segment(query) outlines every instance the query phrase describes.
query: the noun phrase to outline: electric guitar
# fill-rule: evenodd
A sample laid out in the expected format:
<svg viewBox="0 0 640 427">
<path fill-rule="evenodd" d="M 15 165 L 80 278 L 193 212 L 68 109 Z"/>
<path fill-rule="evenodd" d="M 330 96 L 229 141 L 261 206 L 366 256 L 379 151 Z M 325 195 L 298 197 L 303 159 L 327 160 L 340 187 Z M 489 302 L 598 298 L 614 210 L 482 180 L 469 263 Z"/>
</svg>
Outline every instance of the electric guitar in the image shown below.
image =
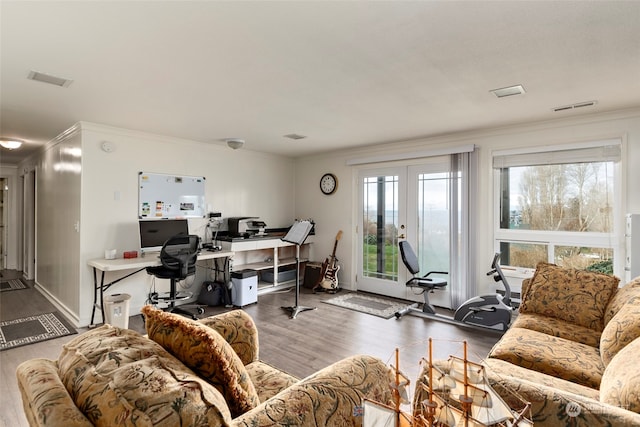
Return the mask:
<svg viewBox="0 0 640 427">
<path fill-rule="evenodd" d="M 337 259 L 335 256 L 338 243 L 342 236 L 342 230 L 340 230 L 336 236 L 332 254 L 324 262 L 322 268 L 321 280 L 319 282 L 313 290 L 320 288 L 330 293 L 335 293 L 339 290 L 338 285 L 338 278 L 337 274 L 340 268 L 340 267 L 337 263 Z"/>
</svg>

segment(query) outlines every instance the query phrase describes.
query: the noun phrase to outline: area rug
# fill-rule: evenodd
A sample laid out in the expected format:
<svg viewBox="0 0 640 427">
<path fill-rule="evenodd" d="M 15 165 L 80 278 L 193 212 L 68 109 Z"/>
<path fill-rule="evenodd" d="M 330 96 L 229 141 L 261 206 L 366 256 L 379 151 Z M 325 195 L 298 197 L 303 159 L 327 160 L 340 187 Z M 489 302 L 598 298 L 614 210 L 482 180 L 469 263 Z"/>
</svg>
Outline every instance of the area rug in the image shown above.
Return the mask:
<svg viewBox="0 0 640 427">
<path fill-rule="evenodd" d="M 4 321 L 0 322 L 0 351 L 25 345 L 52 339 L 77 333 L 77 332 L 59 312 L 53 312 L 44 314 L 36 315 L 13 320 Z"/>
<path fill-rule="evenodd" d="M 409 307 L 415 307 L 419 304 L 406 301 L 402 301 L 381 297 L 355 293 L 349 293 L 324 301 L 325 303 L 369 314 L 387 319 L 392 318 L 397 311 L 403 310 Z"/>
<path fill-rule="evenodd" d="M 28 287 L 19 279 L 11 279 L 9 280 L 0 282 L 0 292 L 15 290 L 20 289 L 25 289 Z"/>
</svg>

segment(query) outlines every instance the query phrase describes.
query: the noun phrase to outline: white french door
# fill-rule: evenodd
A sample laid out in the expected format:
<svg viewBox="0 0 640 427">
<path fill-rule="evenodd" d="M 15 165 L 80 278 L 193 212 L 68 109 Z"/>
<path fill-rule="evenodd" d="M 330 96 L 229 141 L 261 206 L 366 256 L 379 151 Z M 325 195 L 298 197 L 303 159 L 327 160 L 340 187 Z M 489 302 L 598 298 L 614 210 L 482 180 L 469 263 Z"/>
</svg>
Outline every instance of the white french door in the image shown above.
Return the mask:
<svg viewBox="0 0 640 427">
<path fill-rule="evenodd" d="M 451 254 L 457 251 L 459 206 L 459 174 L 451 171 L 451 156 L 442 156 L 425 159 L 423 163 L 396 167 L 361 170 L 359 175 L 360 201 L 358 268 L 357 286 L 358 290 L 421 302 L 424 297 L 414 288 L 407 288 L 404 283 L 411 277 L 400 257 L 398 246 L 400 240 L 408 240 L 419 259 L 421 274 L 431 271 L 451 272 L 451 268 L 455 266 Z M 449 287 L 430 295 L 431 302 L 438 306 L 452 307 L 452 294 L 460 285 L 460 280 L 454 283 L 450 278 L 457 278 L 456 274 L 443 275 L 449 282 Z"/>
<path fill-rule="evenodd" d="M 391 168 L 370 169 L 361 171 L 359 175 L 359 202 L 360 200 L 358 235 L 358 258 L 357 289 L 363 291 L 399 298 L 405 298 L 406 294 L 404 283 L 405 271 L 399 267 L 401 261 L 399 257 L 398 239 L 406 237 L 406 197 L 407 167 L 393 167 Z"/>
</svg>

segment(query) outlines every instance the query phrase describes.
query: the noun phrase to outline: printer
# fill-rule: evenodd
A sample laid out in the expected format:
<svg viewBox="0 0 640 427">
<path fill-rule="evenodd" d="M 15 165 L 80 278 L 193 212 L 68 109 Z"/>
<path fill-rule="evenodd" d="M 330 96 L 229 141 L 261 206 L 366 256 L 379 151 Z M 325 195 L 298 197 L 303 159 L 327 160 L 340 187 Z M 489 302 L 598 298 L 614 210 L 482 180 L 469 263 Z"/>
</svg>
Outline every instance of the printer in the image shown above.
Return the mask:
<svg viewBox="0 0 640 427">
<path fill-rule="evenodd" d="M 230 237 L 241 237 L 264 236 L 265 234 L 266 224 L 257 217 L 230 217 L 228 220 L 228 231 Z"/>
</svg>

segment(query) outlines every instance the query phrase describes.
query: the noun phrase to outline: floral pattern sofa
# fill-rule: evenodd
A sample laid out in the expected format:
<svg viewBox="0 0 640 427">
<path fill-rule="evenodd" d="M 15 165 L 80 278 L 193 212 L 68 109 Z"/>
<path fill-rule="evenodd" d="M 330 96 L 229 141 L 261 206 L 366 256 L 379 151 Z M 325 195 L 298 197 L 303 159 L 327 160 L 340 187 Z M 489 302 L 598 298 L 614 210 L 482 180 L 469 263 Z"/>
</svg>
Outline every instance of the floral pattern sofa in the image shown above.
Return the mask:
<svg viewBox="0 0 640 427">
<path fill-rule="evenodd" d="M 147 306 L 143 308 L 147 337 L 130 330 L 105 325 L 78 336 L 64 346 L 58 360 L 36 359 L 23 362 L 16 371 L 26 416 L 31 426 L 58 426 L 65 427 L 88 426 L 235 426 L 240 427 L 281 426 L 361 426 L 360 405 L 364 397 L 383 402 L 392 402 L 392 375 L 389 368 L 380 360 L 367 356 L 353 356 L 338 362 L 302 380 L 296 378 L 259 360 L 258 331 L 251 317 L 241 310 L 237 310 L 195 321 Z"/>
<path fill-rule="evenodd" d="M 536 426 L 640 426 L 640 277 L 620 288 L 617 278 L 603 274 L 564 268 L 542 262 L 537 267 L 533 277 L 523 283 L 522 300 L 518 315 L 509 329 L 491 351 L 485 362 L 490 379 L 498 391 L 503 387 L 515 392 L 530 402 L 533 420 Z M 508 398 L 513 394 L 504 392 L 504 397 Z"/>
</svg>

